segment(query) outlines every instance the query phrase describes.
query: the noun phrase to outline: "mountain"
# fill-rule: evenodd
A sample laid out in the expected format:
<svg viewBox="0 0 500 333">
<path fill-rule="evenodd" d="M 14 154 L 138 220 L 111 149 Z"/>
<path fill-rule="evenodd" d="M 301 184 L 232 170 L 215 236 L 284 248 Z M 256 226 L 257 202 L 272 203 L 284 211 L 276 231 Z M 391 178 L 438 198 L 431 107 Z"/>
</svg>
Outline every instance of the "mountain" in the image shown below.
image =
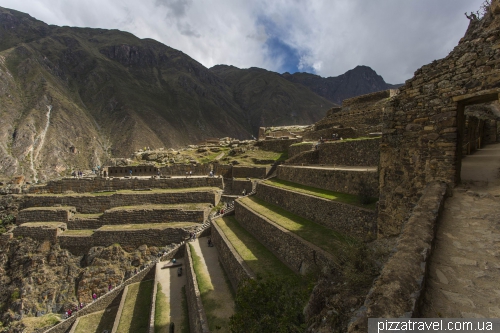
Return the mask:
<svg viewBox="0 0 500 333">
<path fill-rule="evenodd" d="M 233 66 L 218 65 L 210 68 L 210 71 L 220 77 L 230 89 L 234 100 L 245 113 L 254 133 L 258 132 L 258 127 L 272 124 L 276 126 L 302 124 L 312 124 L 324 117 L 324 113 L 316 112 L 335 105 L 326 99 L 320 98 L 315 94 L 311 94 L 309 90 L 287 80 L 277 73 L 258 68 L 241 69 Z"/>
<path fill-rule="evenodd" d="M 64 27 L 46 24 L 18 11 L 0 8 L 0 166 L 0 174 L 9 177 L 15 174 L 24 174 L 31 180 L 49 178 L 78 169 L 85 169 L 104 164 L 110 157 L 125 156 L 142 147 L 176 147 L 201 141 L 207 138 L 228 136 L 244 139 L 257 134 L 258 127 L 291 123 L 308 124 L 320 119 L 333 104 L 309 90 L 281 78 L 278 74 L 262 70 L 253 77 L 208 69 L 185 54 L 151 39 L 140 39 L 129 33 L 116 30 Z"/>
<path fill-rule="evenodd" d="M 317 75 L 306 73 L 297 73 L 291 74 L 287 72 L 281 75 L 286 79 L 293 83 L 300 84 L 310 89 L 310 90 L 336 104 L 341 104 L 342 100 L 353 97 L 378 91 L 390 89 L 394 89 L 402 85 L 400 84 L 393 85 L 385 82 L 384 79 L 368 66 L 358 66 L 337 77 L 332 77 L 324 78 Z"/>
</svg>

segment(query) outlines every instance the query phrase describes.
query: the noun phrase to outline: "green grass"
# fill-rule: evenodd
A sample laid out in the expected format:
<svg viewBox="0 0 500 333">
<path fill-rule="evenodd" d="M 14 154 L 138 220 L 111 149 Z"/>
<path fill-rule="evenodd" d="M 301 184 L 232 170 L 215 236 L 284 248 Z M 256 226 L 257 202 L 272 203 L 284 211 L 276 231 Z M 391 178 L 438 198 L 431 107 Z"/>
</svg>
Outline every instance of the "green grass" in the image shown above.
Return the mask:
<svg viewBox="0 0 500 333">
<path fill-rule="evenodd" d="M 78 326 L 76 328 L 75 333 L 100 333 L 107 329 L 110 333 L 111 332 L 114 322 L 118 308 L 118 306 L 114 306 L 107 311 L 103 310 L 80 318 Z"/>
<path fill-rule="evenodd" d="M 166 223 L 156 223 L 134 224 L 110 225 L 105 225 L 97 229 L 103 231 L 110 230 L 130 230 L 151 229 L 155 229 L 178 228 L 185 228 L 195 226 L 199 226 L 201 223 L 191 222 L 170 222 Z"/>
<path fill-rule="evenodd" d="M 376 207 L 377 198 L 370 198 L 370 203 L 363 206 L 360 202 L 360 197 L 356 195 L 349 194 L 338 192 L 331 191 L 313 187 L 299 184 L 274 178 L 269 180 L 264 181 L 264 183 L 278 187 L 302 193 L 319 197 L 330 200 L 349 204 L 358 206 L 369 209 L 375 209 Z"/>
<path fill-rule="evenodd" d="M 186 289 L 184 285 L 182 288 L 182 298 L 181 303 L 183 316 L 183 320 L 181 324 L 181 333 L 190 333 L 189 315 L 188 310 L 187 298 Z"/>
<path fill-rule="evenodd" d="M 149 317 L 151 305 L 151 297 L 154 281 L 150 280 L 134 284 L 128 285 L 128 291 L 120 319 L 120 321 L 117 332 L 124 333 L 147 332 L 149 325 Z"/>
<path fill-rule="evenodd" d="M 271 252 L 239 224 L 233 216 L 221 218 L 214 221 L 219 226 L 235 249 L 245 262 L 256 275 L 263 278 L 274 275 L 296 277 L 296 274 L 284 264 Z"/>
<path fill-rule="evenodd" d="M 169 325 L 170 323 L 168 319 L 170 314 L 170 305 L 165 295 L 162 291 L 162 287 L 160 283 L 157 283 L 157 290 L 155 308 L 155 319 L 154 325 L 155 329 L 155 333 L 169 333 Z"/>
<path fill-rule="evenodd" d="M 70 197 L 107 196 L 111 196 L 117 194 L 135 194 L 146 195 L 155 193 L 169 193 L 192 192 L 199 192 L 208 191 L 221 190 L 219 188 L 211 187 L 197 187 L 195 188 L 187 188 L 165 189 L 153 189 L 150 191 L 144 191 L 122 190 L 117 191 L 95 192 L 89 193 L 55 194 L 50 193 L 32 194 L 28 196 L 36 196 L 59 197 L 65 197 L 70 196 Z"/>
<path fill-rule="evenodd" d="M 47 327 L 52 326 L 60 322 L 62 318 L 58 315 L 53 313 L 49 313 L 41 317 L 26 317 L 21 320 L 22 322 L 26 327 L 26 329 L 25 327 L 26 332 L 33 332 L 38 329 Z"/>
<path fill-rule="evenodd" d="M 338 256 L 341 251 L 352 244 L 358 243 L 355 240 L 316 223 L 293 214 L 279 207 L 266 202 L 253 196 L 241 199 L 239 202 L 284 228 L 292 232 L 303 239 L 321 248 L 334 256 Z"/>
<path fill-rule="evenodd" d="M 70 206 L 60 206 L 56 207 L 32 207 L 24 209 L 22 210 L 25 211 L 56 211 L 63 210 L 74 209 L 74 207 Z"/>
<path fill-rule="evenodd" d="M 310 145 L 311 147 L 316 143 L 314 142 L 298 142 L 300 143 L 296 143 L 291 145 L 292 147 L 306 145 Z"/>
<path fill-rule="evenodd" d="M 210 331 L 214 332 L 229 333 L 229 318 L 223 318 L 218 316 L 219 308 L 221 307 L 220 302 L 217 298 L 214 292 L 214 287 L 211 282 L 208 272 L 205 270 L 200 258 L 191 244 L 189 244 L 193 263 L 193 268 L 196 275 L 199 289 L 200 290 L 201 298 L 207 319 Z M 227 289 L 231 290 L 231 286 L 227 285 Z M 216 328 L 220 327 L 220 329 Z"/>
</svg>

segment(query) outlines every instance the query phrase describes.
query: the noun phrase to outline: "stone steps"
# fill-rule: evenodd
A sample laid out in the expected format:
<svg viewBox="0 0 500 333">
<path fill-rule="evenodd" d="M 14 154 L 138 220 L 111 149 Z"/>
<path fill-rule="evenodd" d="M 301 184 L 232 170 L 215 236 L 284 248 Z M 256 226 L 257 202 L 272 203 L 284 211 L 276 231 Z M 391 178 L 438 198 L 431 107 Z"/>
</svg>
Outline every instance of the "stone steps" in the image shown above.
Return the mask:
<svg viewBox="0 0 500 333">
<path fill-rule="evenodd" d="M 58 205 L 75 207 L 79 213 L 88 214 L 102 213 L 106 210 L 117 207 L 124 206 L 147 204 L 179 204 L 205 202 L 215 206 L 219 202 L 222 190 L 215 188 L 202 188 L 198 189 L 172 190 L 132 191 L 123 191 L 104 193 L 93 193 L 62 195 L 27 195 L 26 200 L 23 204 L 23 208 L 38 207 L 52 207 Z"/>
<path fill-rule="evenodd" d="M 369 233 L 374 234 L 376 229 L 377 212 L 373 209 L 369 209 L 354 205 L 332 200 L 282 187 L 272 185 L 272 183 L 262 182 L 257 185 L 256 197 L 262 200 L 278 206 L 292 213 L 331 229 L 343 234 L 351 236 L 360 239 L 366 238 Z"/>
<path fill-rule="evenodd" d="M 357 195 L 363 190 L 369 197 L 379 197 L 379 180 L 378 171 L 376 166 L 356 167 L 327 166 L 311 165 L 307 166 L 293 165 L 279 165 L 277 171 L 277 178 L 283 180 L 327 190 Z"/>
</svg>

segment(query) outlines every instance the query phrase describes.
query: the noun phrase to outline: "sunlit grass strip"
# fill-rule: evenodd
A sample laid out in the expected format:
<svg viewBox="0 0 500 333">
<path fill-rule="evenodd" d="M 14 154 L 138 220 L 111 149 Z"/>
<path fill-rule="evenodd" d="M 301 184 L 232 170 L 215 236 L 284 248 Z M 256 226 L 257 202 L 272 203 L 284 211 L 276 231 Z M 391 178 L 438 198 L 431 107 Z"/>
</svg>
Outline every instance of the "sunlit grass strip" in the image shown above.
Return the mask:
<svg viewBox="0 0 500 333">
<path fill-rule="evenodd" d="M 149 328 L 149 319 L 151 304 L 151 296 L 154 283 L 153 280 L 146 281 L 129 285 L 127 295 L 122 312 L 117 332 L 146 332 Z"/>
<path fill-rule="evenodd" d="M 337 192 L 304 185 L 291 182 L 275 178 L 268 180 L 264 181 L 264 183 L 289 190 L 297 192 L 315 196 L 334 201 L 345 203 L 358 206 L 369 209 L 375 209 L 376 207 L 377 198 L 370 198 L 370 203 L 365 205 L 361 205 L 359 196 L 345 193 Z"/>
<path fill-rule="evenodd" d="M 170 305 L 166 296 L 162 291 L 162 286 L 158 281 L 157 286 L 157 290 L 155 306 L 155 316 L 154 321 L 155 333 L 169 333 L 170 315 Z"/>
<path fill-rule="evenodd" d="M 355 243 L 355 240 L 323 226 L 293 214 L 277 206 L 270 204 L 253 196 L 240 199 L 241 204 L 246 206 L 284 228 L 292 232 L 303 239 L 321 248 L 334 256 L 338 255 L 340 250 Z"/>
<path fill-rule="evenodd" d="M 218 226 L 219 226 L 238 253 L 254 273 L 259 277 L 266 277 L 275 275 L 282 276 L 296 276 L 293 271 L 284 264 L 270 251 L 238 223 L 234 217 L 230 216 L 215 220 Z"/>
</svg>

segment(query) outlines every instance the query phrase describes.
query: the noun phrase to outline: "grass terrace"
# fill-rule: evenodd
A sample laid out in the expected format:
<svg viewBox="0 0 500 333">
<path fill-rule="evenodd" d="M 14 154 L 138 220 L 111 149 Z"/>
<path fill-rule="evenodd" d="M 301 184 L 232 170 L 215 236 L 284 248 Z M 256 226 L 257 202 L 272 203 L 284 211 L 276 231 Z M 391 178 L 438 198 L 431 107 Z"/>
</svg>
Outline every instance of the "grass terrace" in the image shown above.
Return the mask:
<svg viewBox="0 0 500 333">
<path fill-rule="evenodd" d="M 271 252 L 254 237 L 239 224 L 233 216 L 216 219 L 215 222 L 219 226 L 238 253 L 256 275 L 263 278 L 274 275 L 283 276 L 298 277 L 295 273 L 283 263 Z"/>
<path fill-rule="evenodd" d="M 193 263 L 193 267 L 197 280 L 203 305 L 207 318 L 210 331 L 224 333 L 230 333 L 229 326 L 229 319 L 226 312 L 221 311 L 221 304 L 227 304 L 227 293 L 222 297 L 216 294 L 208 272 L 201 261 L 201 257 L 196 252 L 191 244 L 189 244 Z M 226 278 L 225 282 L 219 281 L 222 283 L 226 283 L 226 287 L 231 291 L 232 290 Z M 229 296 L 234 299 L 233 295 L 229 292 Z"/>
<path fill-rule="evenodd" d="M 61 235 L 68 236 L 90 236 L 92 235 L 94 231 L 89 229 L 83 229 L 79 230 L 67 230 Z"/>
<path fill-rule="evenodd" d="M 102 214 L 102 213 L 85 214 L 79 213 L 75 213 L 77 214 L 73 214 L 73 218 L 78 219 L 96 219 L 103 215 Z"/>
<path fill-rule="evenodd" d="M 52 211 L 69 210 L 73 210 L 76 208 L 73 206 L 56 206 L 54 207 L 31 207 L 23 209 L 23 211 Z"/>
<path fill-rule="evenodd" d="M 279 207 L 252 196 L 241 199 L 240 203 L 257 212 L 273 222 L 290 231 L 305 240 L 319 247 L 335 256 L 339 253 L 339 250 L 357 242 L 356 240 L 341 234 L 335 231 L 306 219 L 291 213 Z"/>
<path fill-rule="evenodd" d="M 365 205 L 361 204 L 359 196 L 355 195 L 338 192 L 331 191 L 313 187 L 299 184 L 275 178 L 268 180 L 264 181 L 264 183 L 289 190 L 310 195 L 319 197 L 330 200 L 344 203 L 354 205 L 373 210 L 376 209 L 376 202 L 379 200 L 376 198 L 370 198 L 370 203 Z"/>
<path fill-rule="evenodd" d="M 169 326 L 170 322 L 169 319 L 170 309 L 170 305 L 167 298 L 163 292 L 162 293 L 162 288 L 161 283 L 157 282 L 157 290 L 155 307 L 154 330 L 155 333 L 169 333 Z"/>
<path fill-rule="evenodd" d="M 99 333 L 105 330 L 111 332 L 118 309 L 118 306 L 114 306 L 109 309 L 97 312 L 80 318 L 78 325 L 73 333 L 85 333 L 94 332 Z"/>
<path fill-rule="evenodd" d="M 149 317 L 151 305 L 151 298 L 154 282 L 153 280 L 151 280 L 129 285 L 128 290 L 119 323 L 117 332 L 147 332 L 149 328 Z"/>
<path fill-rule="evenodd" d="M 185 228 L 199 226 L 201 223 L 191 222 L 169 222 L 167 223 L 159 223 L 137 224 L 133 224 L 111 225 L 105 225 L 97 230 L 103 231 L 122 230 L 130 230 L 153 229 L 161 229 L 161 230 L 169 228 Z"/>
<path fill-rule="evenodd" d="M 28 227 L 49 227 L 56 228 L 65 223 L 63 222 L 27 222 L 22 224 L 19 226 Z"/>
</svg>

